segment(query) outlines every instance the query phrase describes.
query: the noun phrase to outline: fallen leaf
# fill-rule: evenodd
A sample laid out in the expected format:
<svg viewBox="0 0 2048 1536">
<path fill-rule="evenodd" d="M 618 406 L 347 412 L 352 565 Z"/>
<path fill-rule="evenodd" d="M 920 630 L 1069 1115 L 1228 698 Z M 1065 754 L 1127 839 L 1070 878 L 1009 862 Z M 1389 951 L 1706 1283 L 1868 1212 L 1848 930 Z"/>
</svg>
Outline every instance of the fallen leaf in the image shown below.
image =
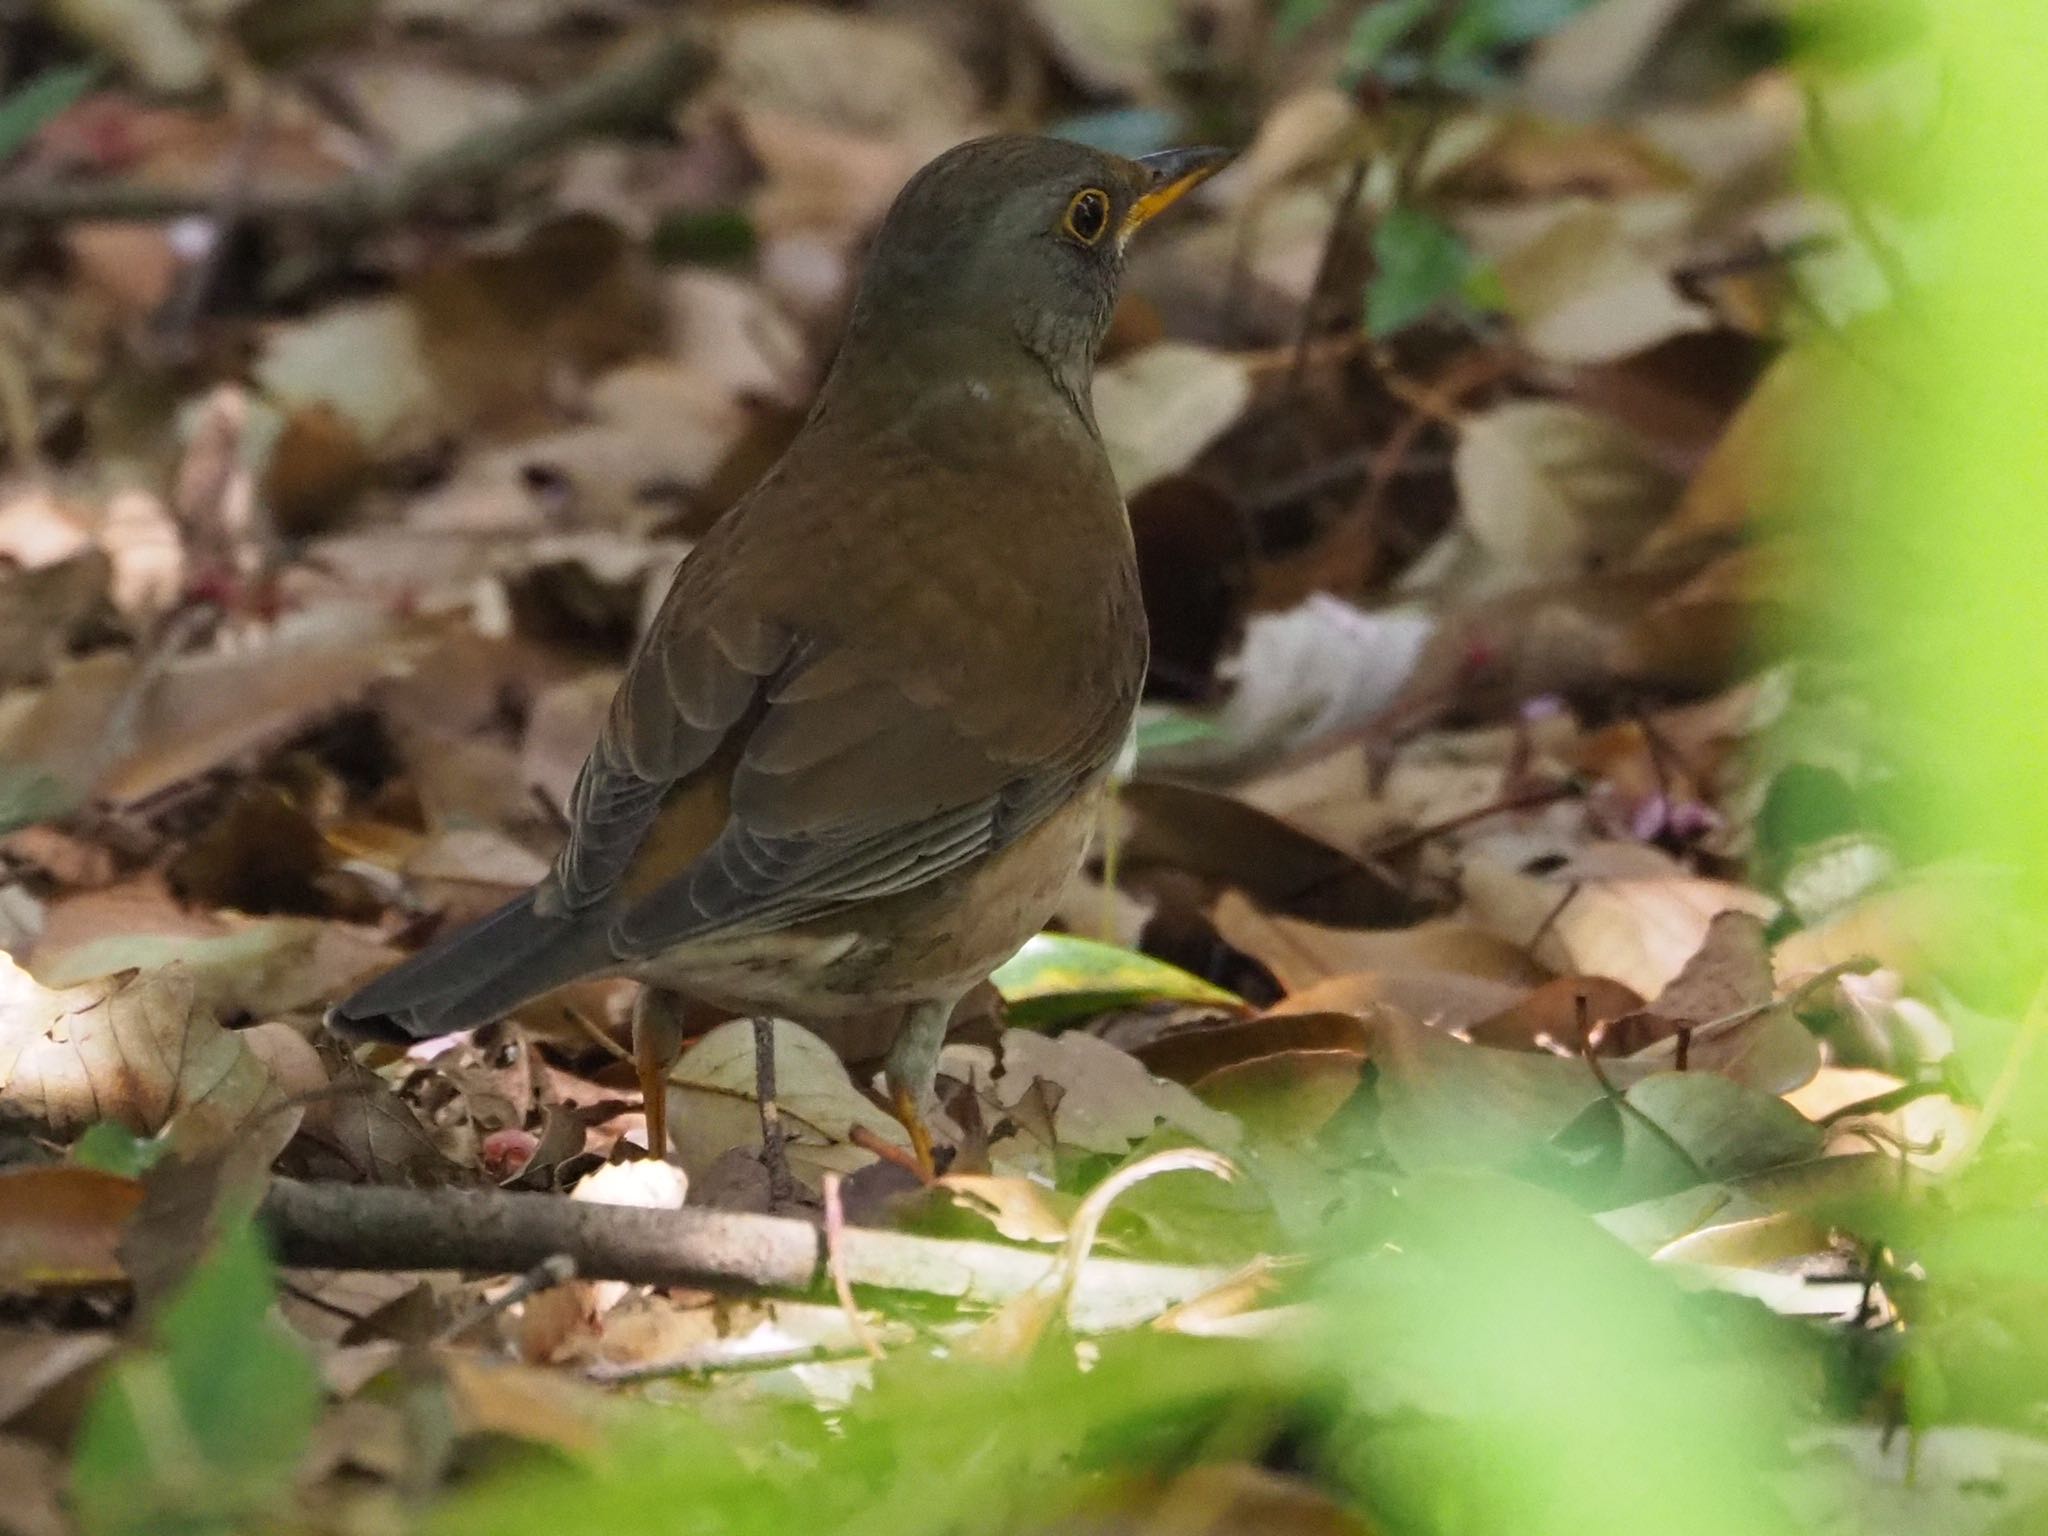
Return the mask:
<svg viewBox="0 0 2048 1536">
<path fill-rule="evenodd" d="M 1264 912 L 1245 897 L 1228 890 L 1218 900 L 1212 913 L 1217 929 L 1227 942 L 1264 963 L 1291 994 L 1343 976 L 1369 972 L 1451 971 L 1521 986 L 1538 986 L 1549 974 L 1524 948 L 1472 925 L 1442 920 L 1383 931 L 1339 929 Z"/>
<path fill-rule="evenodd" d="M 173 967 L 146 977 L 118 978 L 64 991 L 47 990 L 10 960 L 0 955 L 0 1106 L 63 1136 L 108 1119 L 144 1135 L 175 1125 L 177 1142 L 190 1155 L 225 1143 L 285 1106 L 286 1096 L 252 1047 L 197 1007 L 194 979 Z"/>
<path fill-rule="evenodd" d="M 1363 1013 L 1378 1005 L 1390 1006 L 1426 1024 L 1478 1039 L 1478 1028 L 1512 1008 L 1525 989 L 1494 977 L 1446 969 L 1406 969 L 1390 968 L 1334 976 L 1289 994 L 1269 1009 L 1268 1017 L 1325 1013 Z M 1520 1041 L 1488 1038 L 1483 1043 L 1511 1045 Z"/>
<path fill-rule="evenodd" d="M 1750 912 L 1724 911 L 1714 916 L 1696 953 L 1647 1010 L 1616 1019 L 1612 1033 L 1631 1045 L 1631 1060 L 1646 1064 L 1677 1061 L 1679 1029 L 1687 1030 L 1686 1064 L 1693 1071 L 1716 1074 L 1770 1094 L 1784 1094 L 1809 1081 L 1822 1064 L 1818 1042 L 1787 1006 L 1775 1005 L 1776 985 L 1763 921 Z"/>
<path fill-rule="evenodd" d="M 142 1201 L 142 1185 L 134 1179 L 77 1166 L 55 1165 L 0 1170 L 0 1291 L 18 1292 L 60 1287 L 115 1284 L 127 1278 L 117 1250 L 125 1226 Z"/>
<path fill-rule="evenodd" d="M 1579 1050 L 1582 1040 L 1596 1027 L 1641 1009 L 1641 996 L 1620 983 L 1601 976 L 1567 976 L 1547 982 L 1506 1008 L 1475 1023 L 1465 1033 L 1474 1042 L 1507 1048 Z"/>
<path fill-rule="evenodd" d="M 1126 873 L 1156 864 L 1224 883 L 1245 893 L 1265 907 L 1324 922 L 1379 926 L 1405 923 L 1420 915 L 1415 901 L 1385 873 L 1352 854 L 1230 795 L 1188 784 L 1146 778 L 1123 786 L 1117 805 L 1126 821 L 1119 854 Z"/>
<path fill-rule="evenodd" d="M 1036 935 L 989 977 L 1007 1004 L 1007 1018 L 1019 1027 L 1048 1028 L 1070 1020 L 1161 1000 L 1209 1007 L 1243 1013 L 1250 1006 L 1241 998 L 1179 968 L 1132 950 L 1066 934 L 1044 933 Z"/>
<path fill-rule="evenodd" d="M 1095 416 L 1119 486 L 1127 499 L 1157 480 L 1182 471 L 1240 417 L 1251 398 L 1251 377 L 1244 363 L 1226 354 L 1186 343 L 1162 342 L 1098 370 L 1092 387 Z"/>
<path fill-rule="evenodd" d="M 1652 463 L 1631 432 L 1566 403 L 1528 400 L 1507 402 L 1461 423 L 1453 463 L 1461 513 L 1483 551 L 1523 579 L 1569 575 L 1609 567 L 1631 552 L 1669 510 L 1677 486 L 1667 472 Z"/>
<path fill-rule="evenodd" d="M 1663 1134 L 1652 1134 L 1630 1115 L 1619 1116 L 1623 1142 L 1623 1178 L 1646 1194 L 1669 1188 L 1733 1179 L 1775 1167 L 1818 1159 L 1825 1140 L 1824 1132 L 1775 1096 L 1710 1072 L 1658 1072 L 1631 1085 L 1624 1094 L 1626 1101 Z"/>
<path fill-rule="evenodd" d="M 986 1091 L 1004 1111 L 1014 1108 L 1041 1080 L 1062 1090 L 1053 1113 L 1053 1130 L 1060 1146 L 1119 1156 L 1164 1124 L 1207 1145 L 1229 1149 L 1241 1139 L 1236 1121 L 1207 1107 L 1183 1086 L 1152 1076 L 1134 1057 L 1092 1036 L 1074 1032 L 1052 1037 L 1011 1029 L 1001 1037 L 1002 1072 L 986 1082 Z"/>
<path fill-rule="evenodd" d="M 1605 1096 L 1605 1090 L 1583 1060 L 1469 1044 L 1384 1008 L 1371 1015 L 1380 1135 L 1397 1161 L 1410 1171 L 1439 1166 L 1508 1167 L 1539 1151 Z"/>
<path fill-rule="evenodd" d="M 849 1144 L 855 1126 L 886 1142 L 908 1147 L 908 1135 L 901 1124 L 860 1093 L 834 1049 L 813 1032 L 787 1021 L 774 1020 L 777 1105 L 787 1138 L 786 1151 L 791 1171 L 812 1189 L 820 1188 L 825 1171 L 852 1172 L 873 1160 L 873 1155 Z M 716 1027 L 685 1051 L 669 1073 L 669 1119 L 679 1158 L 693 1183 L 702 1183 L 720 1158 L 733 1148 L 756 1149 L 761 1142 L 752 1021 L 738 1018 Z"/>
<path fill-rule="evenodd" d="M 1536 959 L 1561 973 L 1605 976 L 1652 997 L 1674 978 L 1701 947 L 1714 915 L 1731 909 L 1769 918 L 1777 904 L 1745 886 L 1679 873 L 1625 877 L 1582 875 L 1583 860 L 1539 878 L 1481 856 L 1469 859 L 1461 879 L 1470 914 L 1477 923 L 1508 940 L 1529 946 Z"/>
<path fill-rule="evenodd" d="M 1230 690 L 1221 705 L 1189 713 L 1204 726 L 1198 736 L 1145 751 L 1140 759 L 1147 773 L 1232 776 L 1296 754 L 1374 719 L 1401 694 L 1439 623 L 1434 615 L 1414 606 L 1367 610 L 1323 592 L 1282 613 L 1253 613 L 1245 623 L 1242 644 L 1216 668 Z"/>
</svg>

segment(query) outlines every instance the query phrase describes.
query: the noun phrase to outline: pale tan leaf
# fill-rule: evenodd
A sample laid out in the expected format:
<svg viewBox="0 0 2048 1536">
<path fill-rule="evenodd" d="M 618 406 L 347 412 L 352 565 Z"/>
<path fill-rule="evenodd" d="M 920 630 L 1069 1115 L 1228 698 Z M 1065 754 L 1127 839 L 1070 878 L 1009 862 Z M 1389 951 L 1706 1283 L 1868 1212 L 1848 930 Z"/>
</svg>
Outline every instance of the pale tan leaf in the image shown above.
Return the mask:
<svg viewBox="0 0 2048 1536">
<path fill-rule="evenodd" d="M 1251 399 L 1251 377 L 1243 362 L 1224 353 L 1184 343 L 1162 341 L 1097 372 L 1093 395 L 1096 418 L 1120 488 L 1127 498 L 1157 480 L 1183 470 L 1240 416 Z"/>
<path fill-rule="evenodd" d="M 286 1095 L 255 1050 L 196 1006 L 193 978 L 175 967 L 144 977 L 118 978 L 65 991 L 47 990 L 8 959 L 0 956 L 0 1108 L 44 1126 L 54 1135 L 67 1136 L 101 1121 L 114 1120 L 138 1134 L 154 1134 L 177 1120 L 182 1150 L 193 1153 L 225 1145 L 283 1106 Z"/>
</svg>

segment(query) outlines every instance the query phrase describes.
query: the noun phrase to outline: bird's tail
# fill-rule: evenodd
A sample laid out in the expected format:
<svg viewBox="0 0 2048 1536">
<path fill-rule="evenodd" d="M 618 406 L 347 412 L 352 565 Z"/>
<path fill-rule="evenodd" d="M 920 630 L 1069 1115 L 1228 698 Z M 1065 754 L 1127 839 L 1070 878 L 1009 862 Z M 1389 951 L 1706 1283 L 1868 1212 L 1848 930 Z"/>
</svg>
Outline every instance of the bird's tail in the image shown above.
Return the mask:
<svg viewBox="0 0 2048 1536">
<path fill-rule="evenodd" d="M 402 1043 L 453 1033 L 485 1023 L 532 998 L 605 966 L 607 955 L 601 925 L 569 915 L 544 915 L 536 911 L 534 892 L 527 892 L 473 923 L 433 943 L 329 1010 L 326 1027 L 348 1040 Z"/>
</svg>

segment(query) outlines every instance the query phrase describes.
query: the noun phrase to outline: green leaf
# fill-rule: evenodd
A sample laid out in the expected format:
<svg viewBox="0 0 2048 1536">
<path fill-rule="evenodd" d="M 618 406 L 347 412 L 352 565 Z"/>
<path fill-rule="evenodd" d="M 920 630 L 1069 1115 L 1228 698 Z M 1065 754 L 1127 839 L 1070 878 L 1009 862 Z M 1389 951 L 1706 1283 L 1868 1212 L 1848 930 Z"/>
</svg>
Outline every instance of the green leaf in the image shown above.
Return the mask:
<svg viewBox="0 0 2048 1536">
<path fill-rule="evenodd" d="M 1329 13 L 1332 0 L 1282 0 L 1274 20 L 1275 37 L 1279 42 L 1285 43 L 1294 39 Z"/>
<path fill-rule="evenodd" d="M 124 1360 L 106 1377 L 87 1410 L 73 1465 L 73 1491 L 82 1529 L 91 1536 L 199 1536 L 241 1528 L 287 1493 L 321 1404 L 321 1386 L 310 1359 L 270 1316 L 276 1293 L 273 1270 L 251 1223 L 243 1221 L 230 1229 L 161 1317 L 156 1348 Z"/>
<path fill-rule="evenodd" d="M 87 1128 L 70 1149 L 70 1160 L 74 1165 L 131 1178 L 138 1177 L 157 1163 L 166 1150 L 166 1143 L 156 1138 L 137 1136 L 115 1121 L 102 1121 Z"/>
<path fill-rule="evenodd" d="M 1146 754 L 1218 738 L 1222 733 L 1213 721 L 1172 709 L 1148 707 L 1141 709 L 1136 725 L 1136 751 L 1141 762 Z"/>
<path fill-rule="evenodd" d="M 1467 0 L 1453 18 L 1444 36 L 1443 52 L 1472 54 L 1510 48 L 1537 40 L 1565 25 L 1588 7 L 1592 0 Z"/>
<path fill-rule="evenodd" d="M 1443 304 L 1462 297 L 1477 264 L 1458 233 L 1429 214 L 1413 208 L 1398 207 L 1387 211 L 1374 233 L 1375 273 L 1367 289 L 1366 318 L 1370 333 L 1380 338 L 1401 330 Z"/>
<path fill-rule="evenodd" d="M 4 161 L 23 147 L 42 127 L 76 101 L 99 80 L 105 69 L 99 61 L 49 69 L 0 100 L 0 161 Z"/>
<path fill-rule="evenodd" d="M 1033 938 L 991 978 L 1008 1005 L 1010 1023 L 1021 1028 L 1042 1029 L 1109 1010 L 1161 1000 L 1244 1011 L 1249 1007 L 1243 999 L 1184 970 L 1142 954 L 1105 943 L 1064 934 L 1044 933 Z"/>
<path fill-rule="evenodd" d="M 1375 70 L 1435 8 L 1436 0 L 1379 0 L 1359 15 L 1346 42 L 1342 63 L 1343 74 L 1354 77 Z"/>
</svg>

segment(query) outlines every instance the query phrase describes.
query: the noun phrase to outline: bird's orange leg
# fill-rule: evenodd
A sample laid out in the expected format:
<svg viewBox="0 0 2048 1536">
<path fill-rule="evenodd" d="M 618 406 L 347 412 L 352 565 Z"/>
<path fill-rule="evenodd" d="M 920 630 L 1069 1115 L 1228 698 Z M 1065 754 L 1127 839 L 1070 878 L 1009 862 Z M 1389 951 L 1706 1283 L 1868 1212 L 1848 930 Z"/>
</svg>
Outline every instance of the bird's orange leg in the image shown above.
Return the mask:
<svg viewBox="0 0 2048 1536">
<path fill-rule="evenodd" d="M 667 1129 L 667 1074 L 680 1054 L 685 1034 L 682 1001 L 676 994 L 651 986 L 644 986 L 634 1006 L 632 1021 L 633 1060 L 643 1099 L 649 1150 L 657 1157 L 666 1159 L 669 1152 Z"/>
<path fill-rule="evenodd" d="M 936 1174 L 933 1140 L 924 1113 L 933 1096 L 938 1061 L 953 1007 L 951 1001 L 913 1004 L 883 1067 L 894 1115 L 904 1125 L 920 1170 L 929 1178 Z"/>
</svg>

